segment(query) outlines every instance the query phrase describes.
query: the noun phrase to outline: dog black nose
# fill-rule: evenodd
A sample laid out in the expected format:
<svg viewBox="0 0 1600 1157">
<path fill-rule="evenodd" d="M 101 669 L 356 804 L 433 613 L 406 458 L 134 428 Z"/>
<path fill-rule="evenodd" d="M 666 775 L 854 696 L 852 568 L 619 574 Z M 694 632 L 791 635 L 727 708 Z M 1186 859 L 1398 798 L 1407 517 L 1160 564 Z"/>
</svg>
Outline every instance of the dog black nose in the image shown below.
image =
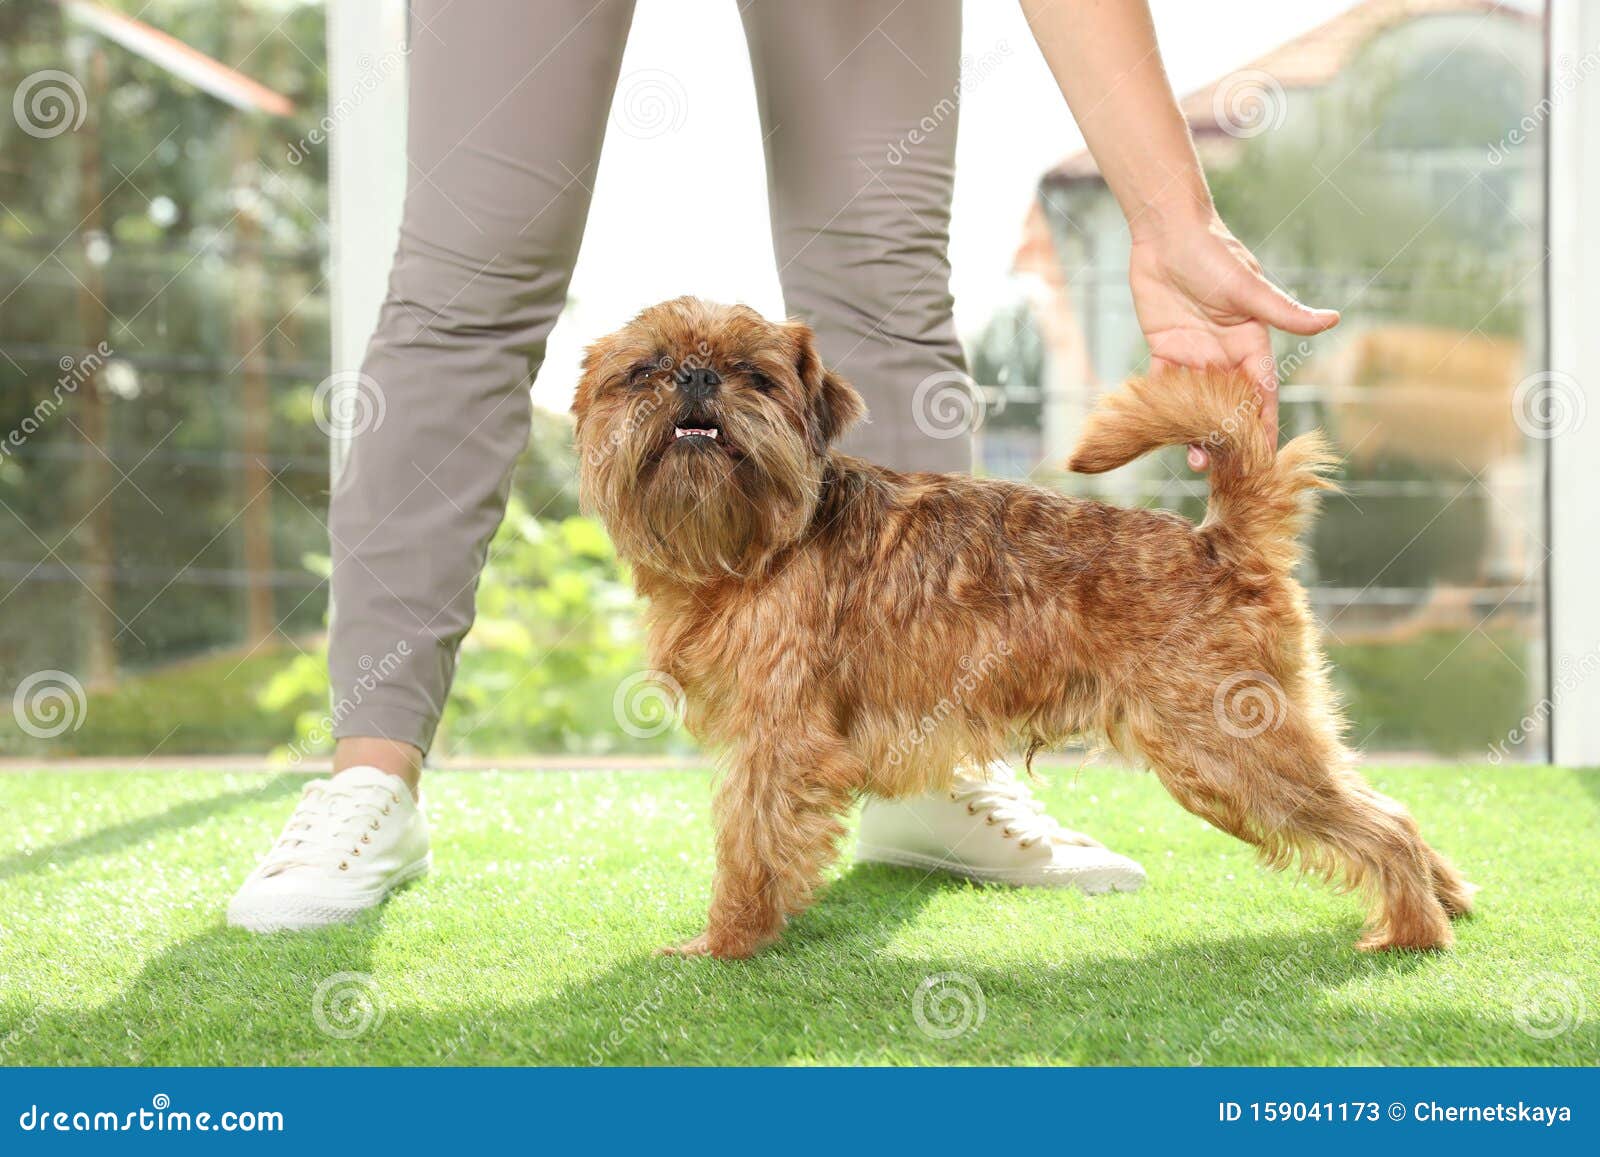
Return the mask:
<svg viewBox="0 0 1600 1157">
<path fill-rule="evenodd" d="M 673 380 L 689 401 L 703 401 L 712 397 L 721 383 L 721 379 L 714 369 L 707 367 L 690 368 L 682 367 L 675 372 Z"/>
</svg>

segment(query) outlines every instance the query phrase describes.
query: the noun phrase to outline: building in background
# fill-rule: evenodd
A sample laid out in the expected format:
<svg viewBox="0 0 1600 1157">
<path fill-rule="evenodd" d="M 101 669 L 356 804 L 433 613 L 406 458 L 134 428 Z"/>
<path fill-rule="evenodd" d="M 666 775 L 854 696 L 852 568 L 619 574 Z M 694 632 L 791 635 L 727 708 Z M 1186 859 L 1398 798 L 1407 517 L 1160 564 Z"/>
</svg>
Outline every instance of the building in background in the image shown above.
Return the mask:
<svg viewBox="0 0 1600 1157">
<path fill-rule="evenodd" d="M 1541 98 L 1543 26 L 1534 16 L 1484 0 L 1369 0 L 1184 98 L 1181 103 L 1224 216 L 1279 278 L 1320 305 L 1338 304 L 1354 316 L 1339 333 L 1410 317 L 1416 294 L 1438 293 L 1426 320 L 1448 323 L 1451 278 L 1487 276 L 1539 261 L 1542 150 L 1534 143 L 1512 146 L 1506 138 Z M 1066 456 L 1096 395 L 1140 364 L 1146 353 L 1126 285 L 1130 238 L 1122 215 L 1089 152 L 1070 155 L 1044 175 L 1013 264 L 1022 288 L 1017 311 L 998 318 L 977 352 L 991 406 L 985 441 L 985 466 L 997 473 L 1023 473 Z M 1457 230 L 1472 237 L 1474 267 L 1395 290 L 1384 258 L 1369 266 L 1340 260 L 1340 218 L 1383 213 L 1387 201 L 1411 211 L 1436 208 L 1444 225 L 1416 238 L 1431 243 Z M 1001 355 L 1022 321 L 1036 330 L 1039 345 Z M 1346 212 L 1327 218 L 1318 212 L 1329 201 L 1344 201 Z M 1309 359 L 1285 357 L 1289 379 Z M 1263 188 L 1243 187 L 1260 175 Z"/>
<path fill-rule="evenodd" d="M 1351 693 L 1382 744 L 1454 747 L 1468 713 L 1503 724 L 1542 684 L 1542 441 L 1524 382 L 1544 360 L 1544 26 L 1538 15 L 1480 0 L 1367 0 L 1181 100 L 1222 216 L 1276 278 L 1312 304 L 1342 309 L 1340 329 L 1311 342 L 1276 334 L 1286 431 L 1324 426 L 1345 456 L 1346 499 L 1330 501 L 1316 531 L 1306 578 Z M 1028 476 L 1120 502 L 1153 502 L 1199 514 L 1206 486 L 1169 453 L 1094 481 L 1057 475 L 1096 398 L 1148 357 L 1127 289 L 1130 237 L 1121 213 L 1089 153 L 1079 152 L 1045 173 L 1015 257 L 1018 295 L 972 344 L 973 372 L 989 403 L 979 449 L 981 469 L 1001 476 Z M 1555 61 L 1554 93 L 1597 62 Z"/>
</svg>

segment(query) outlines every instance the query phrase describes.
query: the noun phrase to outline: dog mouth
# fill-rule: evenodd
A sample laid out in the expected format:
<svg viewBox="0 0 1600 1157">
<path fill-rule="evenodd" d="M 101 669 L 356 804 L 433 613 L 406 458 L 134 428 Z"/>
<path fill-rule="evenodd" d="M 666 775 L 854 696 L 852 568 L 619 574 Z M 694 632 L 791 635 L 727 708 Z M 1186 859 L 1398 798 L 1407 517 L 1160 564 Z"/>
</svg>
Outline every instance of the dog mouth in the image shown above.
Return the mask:
<svg viewBox="0 0 1600 1157">
<path fill-rule="evenodd" d="M 700 451 L 714 451 L 735 459 L 741 456 L 737 448 L 731 444 L 726 431 L 719 421 L 704 413 L 689 413 L 681 416 L 673 428 L 672 436 L 663 449 L 664 453 L 677 449 Z"/>
<path fill-rule="evenodd" d="M 690 426 L 676 426 L 674 430 L 674 443 L 701 444 L 713 444 L 719 441 L 721 432 L 719 427 L 715 425 L 694 425 Z"/>
</svg>

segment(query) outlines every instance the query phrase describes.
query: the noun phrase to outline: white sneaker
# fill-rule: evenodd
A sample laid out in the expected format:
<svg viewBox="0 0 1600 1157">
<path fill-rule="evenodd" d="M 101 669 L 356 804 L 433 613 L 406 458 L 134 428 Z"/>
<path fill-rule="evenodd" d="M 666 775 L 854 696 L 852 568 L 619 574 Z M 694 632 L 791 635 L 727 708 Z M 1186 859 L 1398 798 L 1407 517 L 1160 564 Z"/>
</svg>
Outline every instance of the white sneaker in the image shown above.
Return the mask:
<svg viewBox="0 0 1600 1157">
<path fill-rule="evenodd" d="M 896 801 L 868 799 L 860 822 L 855 860 L 939 870 L 984 882 L 1053 887 L 1075 887 L 1089 894 L 1136 890 L 1145 882 L 1146 872 L 1137 862 L 1110 851 L 1089 836 L 1066 829 L 1053 819 L 1007 764 L 998 761 L 987 768 L 963 769 L 949 792 Z"/>
<path fill-rule="evenodd" d="M 227 914 L 227 924 L 257 932 L 307 929 L 345 922 L 382 902 L 395 888 L 428 872 L 431 862 L 427 822 L 404 780 L 373 767 L 358 767 L 307 785 L 281 836 L 231 900 Z"/>
</svg>

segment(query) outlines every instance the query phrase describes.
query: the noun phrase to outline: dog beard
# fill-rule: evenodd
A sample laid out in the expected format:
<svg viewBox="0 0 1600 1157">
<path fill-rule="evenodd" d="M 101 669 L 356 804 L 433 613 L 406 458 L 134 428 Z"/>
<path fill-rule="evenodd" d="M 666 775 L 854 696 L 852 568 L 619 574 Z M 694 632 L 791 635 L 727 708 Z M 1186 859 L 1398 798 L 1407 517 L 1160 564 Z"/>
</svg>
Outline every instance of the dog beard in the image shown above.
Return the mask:
<svg viewBox="0 0 1600 1157">
<path fill-rule="evenodd" d="M 703 582 L 726 576 L 747 576 L 803 533 L 816 508 L 821 478 L 820 463 L 808 450 L 804 437 L 787 423 L 775 407 L 754 401 L 720 411 L 718 437 L 714 441 L 678 439 L 674 417 L 653 414 L 634 424 L 623 420 L 623 435 L 615 453 L 597 459 L 585 454 L 585 489 L 593 509 L 610 530 L 623 557 L 686 582 Z"/>
</svg>

